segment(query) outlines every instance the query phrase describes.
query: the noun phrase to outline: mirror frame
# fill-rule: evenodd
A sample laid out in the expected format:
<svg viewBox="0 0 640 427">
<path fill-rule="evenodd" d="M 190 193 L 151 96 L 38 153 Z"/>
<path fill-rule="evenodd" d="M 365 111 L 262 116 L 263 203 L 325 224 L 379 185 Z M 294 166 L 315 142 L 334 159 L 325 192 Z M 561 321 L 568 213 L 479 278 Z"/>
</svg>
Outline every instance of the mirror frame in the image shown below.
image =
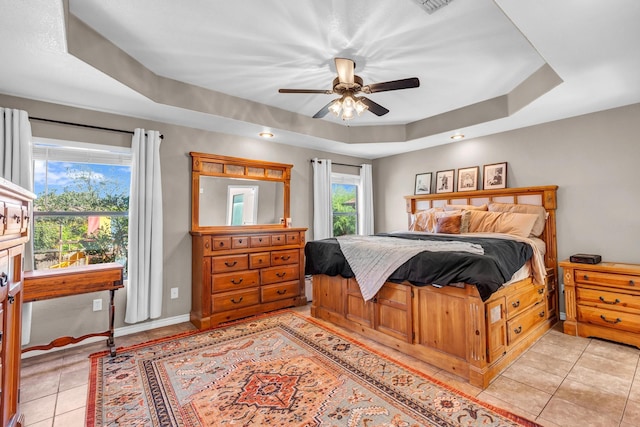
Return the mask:
<svg viewBox="0 0 640 427">
<path fill-rule="evenodd" d="M 192 160 L 192 181 L 191 186 L 192 190 L 191 203 L 191 225 L 192 231 L 226 231 L 260 229 L 274 229 L 285 228 L 286 224 L 263 224 L 232 226 L 225 225 L 213 226 L 200 226 L 199 214 L 200 200 L 199 184 L 201 176 L 206 176 L 228 178 L 237 178 L 251 180 L 279 182 L 283 183 L 283 208 L 284 218 L 290 218 L 290 182 L 293 165 L 211 154 L 190 152 Z"/>
</svg>

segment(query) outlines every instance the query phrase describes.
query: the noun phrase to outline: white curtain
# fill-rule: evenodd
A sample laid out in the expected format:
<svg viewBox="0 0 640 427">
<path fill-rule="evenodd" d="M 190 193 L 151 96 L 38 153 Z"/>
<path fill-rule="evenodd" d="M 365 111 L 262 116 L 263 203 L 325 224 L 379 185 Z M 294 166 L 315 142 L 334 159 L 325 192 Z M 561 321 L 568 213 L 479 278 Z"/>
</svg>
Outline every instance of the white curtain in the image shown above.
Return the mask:
<svg viewBox="0 0 640 427">
<path fill-rule="evenodd" d="M 125 323 L 136 323 L 147 319 L 161 317 L 163 285 L 163 225 L 160 157 L 159 152 L 161 140 L 159 132 L 135 129 L 132 141 L 132 163 L 129 211 L 129 241 L 127 297 Z"/>
<path fill-rule="evenodd" d="M 361 182 L 360 189 L 361 193 L 359 198 L 360 204 L 361 220 L 359 226 L 358 234 L 363 235 L 370 235 L 374 234 L 374 216 L 373 197 L 372 166 L 369 164 L 361 164 L 360 175 Z"/>
<path fill-rule="evenodd" d="M 34 189 L 33 183 L 32 140 L 31 125 L 26 111 L 6 108 L 0 108 L 0 160 L 1 176 L 5 179 L 14 183 L 30 191 Z M 22 310 L 22 344 L 27 344 L 30 340 L 32 312 L 32 303 L 25 303 Z M 33 239 L 31 238 L 25 246 L 24 269 L 28 271 L 33 269 Z M 33 217 L 30 217 L 31 235 L 33 237 Z"/>
<path fill-rule="evenodd" d="M 312 162 L 313 166 L 314 211 L 314 223 L 313 227 L 314 240 L 318 240 L 331 237 L 333 228 L 332 217 L 331 182 L 331 160 L 314 158 Z"/>
</svg>

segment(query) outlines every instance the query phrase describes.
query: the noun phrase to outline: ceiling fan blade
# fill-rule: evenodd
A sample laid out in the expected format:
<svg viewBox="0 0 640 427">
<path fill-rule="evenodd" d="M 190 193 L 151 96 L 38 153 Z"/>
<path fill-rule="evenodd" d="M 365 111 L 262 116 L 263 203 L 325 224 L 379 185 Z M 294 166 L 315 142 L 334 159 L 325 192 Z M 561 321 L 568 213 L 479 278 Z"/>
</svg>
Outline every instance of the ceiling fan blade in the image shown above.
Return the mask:
<svg viewBox="0 0 640 427">
<path fill-rule="evenodd" d="M 381 116 L 386 114 L 390 111 L 389 110 L 373 101 L 365 97 L 358 97 L 358 99 L 362 101 L 368 108 L 369 111 L 378 116 Z"/>
<path fill-rule="evenodd" d="M 333 94 L 333 90 L 322 90 L 302 89 L 279 89 L 278 92 L 281 93 L 306 93 L 329 94 Z"/>
<path fill-rule="evenodd" d="M 392 81 L 377 83 L 368 85 L 362 90 L 366 93 L 374 93 L 378 92 L 395 90 L 412 88 L 419 87 L 420 83 L 418 78 L 414 77 L 415 78 L 410 78 Z"/>
<path fill-rule="evenodd" d="M 316 113 L 313 117 L 314 118 L 321 118 L 325 116 L 325 115 L 329 113 L 329 106 L 336 100 L 332 100 Z"/>
<path fill-rule="evenodd" d="M 354 82 L 354 78 L 355 62 L 352 60 L 344 58 L 335 58 L 335 64 L 338 76 L 338 80 L 340 83 L 353 84 Z"/>
</svg>

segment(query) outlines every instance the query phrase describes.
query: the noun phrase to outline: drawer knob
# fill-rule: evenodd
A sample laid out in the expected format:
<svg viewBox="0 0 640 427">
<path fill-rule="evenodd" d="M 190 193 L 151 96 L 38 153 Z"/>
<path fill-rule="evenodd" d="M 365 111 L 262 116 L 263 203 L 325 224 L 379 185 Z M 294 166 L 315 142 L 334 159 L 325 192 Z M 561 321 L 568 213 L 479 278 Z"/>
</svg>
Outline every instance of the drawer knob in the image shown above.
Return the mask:
<svg viewBox="0 0 640 427">
<path fill-rule="evenodd" d="M 231 301 L 232 303 L 237 304 L 243 301 L 243 297 L 240 297 L 240 299 L 236 301 L 235 298 L 232 298 Z"/>
<path fill-rule="evenodd" d="M 539 317 L 543 318 L 545 315 L 545 311 L 541 311 L 539 314 Z"/>
<path fill-rule="evenodd" d="M 621 322 L 623 321 L 619 318 L 614 319 L 616 320 L 608 320 L 605 315 L 600 315 L 600 318 L 604 321 L 611 324 L 616 324 Z"/>
<path fill-rule="evenodd" d="M 634 280 L 629 280 L 629 285 L 631 286 L 635 286 L 635 284 Z"/>
<path fill-rule="evenodd" d="M 238 241 L 241 245 L 243 243 L 243 239 L 239 239 Z"/>
<path fill-rule="evenodd" d="M 220 247 L 223 247 L 224 246 L 224 242 L 220 241 L 219 244 Z"/>
<path fill-rule="evenodd" d="M 544 292 L 544 288 L 540 288 L 539 290 L 538 288 L 538 294 L 543 294 Z"/>
<path fill-rule="evenodd" d="M 514 302 L 513 301 L 512 305 L 515 309 L 516 308 L 520 306 L 520 301 L 518 300 Z"/>
<path fill-rule="evenodd" d="M 280 278 L 283 278 L 286 274 L 286 272 L 282 272 L 280 273 L 276 273 L 276 276 Z"/>
<path fill-rule="evenodd" d="M 516 328 L 513 330 L 515 334 L 520 334 L 522 331 L 522 326 L 518 326 L 520 327 Z"/>
<path fill-rule="evenodd" d="M 4 287 L 6 286 L 8 282 L 8 278 L 7 274 L 3 272 L 3 273 L 0 274 L 0 287 Z"/>
<path fill-rule="evenodd" d="M 231 282 L 236 285 L 241 284 L 243 282 L 243 278 L 240 278 L 240 279 L 236 281 L 236 279 L 231 279 Z"/>
<path fill-rule="evenodd" d="M 258 238 L 259 243 L 260 242 L 264 241 L 263 240 L 262 237 Z"/>
<path fill-rule="evenodd" d="M 225 265 L 228 267 L 232 267 L 236 265 L 237 263 L 237 261 L 234 261 L 230 263 L 228 262 L 229 261 L 225 262 Z"/>
<path fill-rule="evenodd" d="M 15 215 L 14 213 L 13 218 L 18 224 L 21 220 L 21 216 L 16 214 Z"/>
<path fill-rule="evenodd" d="M 282 295 L 284 295 L 286 293 L 286 289 L 282 290 L 277 290 L 277 294 Z"/>
<path fill-rule="evenodd" d="M 589 280 L 589 278 L 587 274 L 584 274 L 583 276 L 584 280 Z"/>
<path fill-rule="evenodd" d="M 8 299 L 9 304 L 13 304 L 15 301 L 15 296 L 11 295 L 10 296 L 9 294 Z"/>
<path fill-rule="evenodd" d="M 616 298 L 614 301 L 608 301 L 603 298 L 605 297 L 600 296 L 599 298 L 601 302 L 605 303 L 606 304 L 614 305 L 620 303 L 620 300 Z"/>
</svg>

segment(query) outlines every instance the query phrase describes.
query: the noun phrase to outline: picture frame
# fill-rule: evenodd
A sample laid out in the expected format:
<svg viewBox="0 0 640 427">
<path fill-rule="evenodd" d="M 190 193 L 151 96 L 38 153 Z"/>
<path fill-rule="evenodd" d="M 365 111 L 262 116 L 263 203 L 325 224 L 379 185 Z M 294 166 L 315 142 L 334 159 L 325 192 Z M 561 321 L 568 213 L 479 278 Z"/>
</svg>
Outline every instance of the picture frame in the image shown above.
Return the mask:
<svg viewBox="0 0 640 427">
<path fill-rule="evenodd" d="M 457 179 L 458 185 L 457 190 L 458 192 L 467 191 L 473 191 L 478 190 L 479 166 L 463 168 L 458 169 L 458 175 Z"/>
<path fill-rule="evenodd" d="M 454 182 L 454 169 L 439 171 L 436 174 L 436 178 L 435 189 L 436 193 L 446 193 L 453 192 L 455 187 Z"/>
<path fill-rule="evenodd" d="M 484 189 L 502 189 L 507 188 L 507 162 L 498 163 L 488 164 L 483 166 L 483 175 Z"/>
<path fill-rule="evenodd" d="M 415 187 L 414 194 L 418 195 L 421 194 L 431 194 L 432 172 L 416 174 L 415 183 Z"/>
</svg>

